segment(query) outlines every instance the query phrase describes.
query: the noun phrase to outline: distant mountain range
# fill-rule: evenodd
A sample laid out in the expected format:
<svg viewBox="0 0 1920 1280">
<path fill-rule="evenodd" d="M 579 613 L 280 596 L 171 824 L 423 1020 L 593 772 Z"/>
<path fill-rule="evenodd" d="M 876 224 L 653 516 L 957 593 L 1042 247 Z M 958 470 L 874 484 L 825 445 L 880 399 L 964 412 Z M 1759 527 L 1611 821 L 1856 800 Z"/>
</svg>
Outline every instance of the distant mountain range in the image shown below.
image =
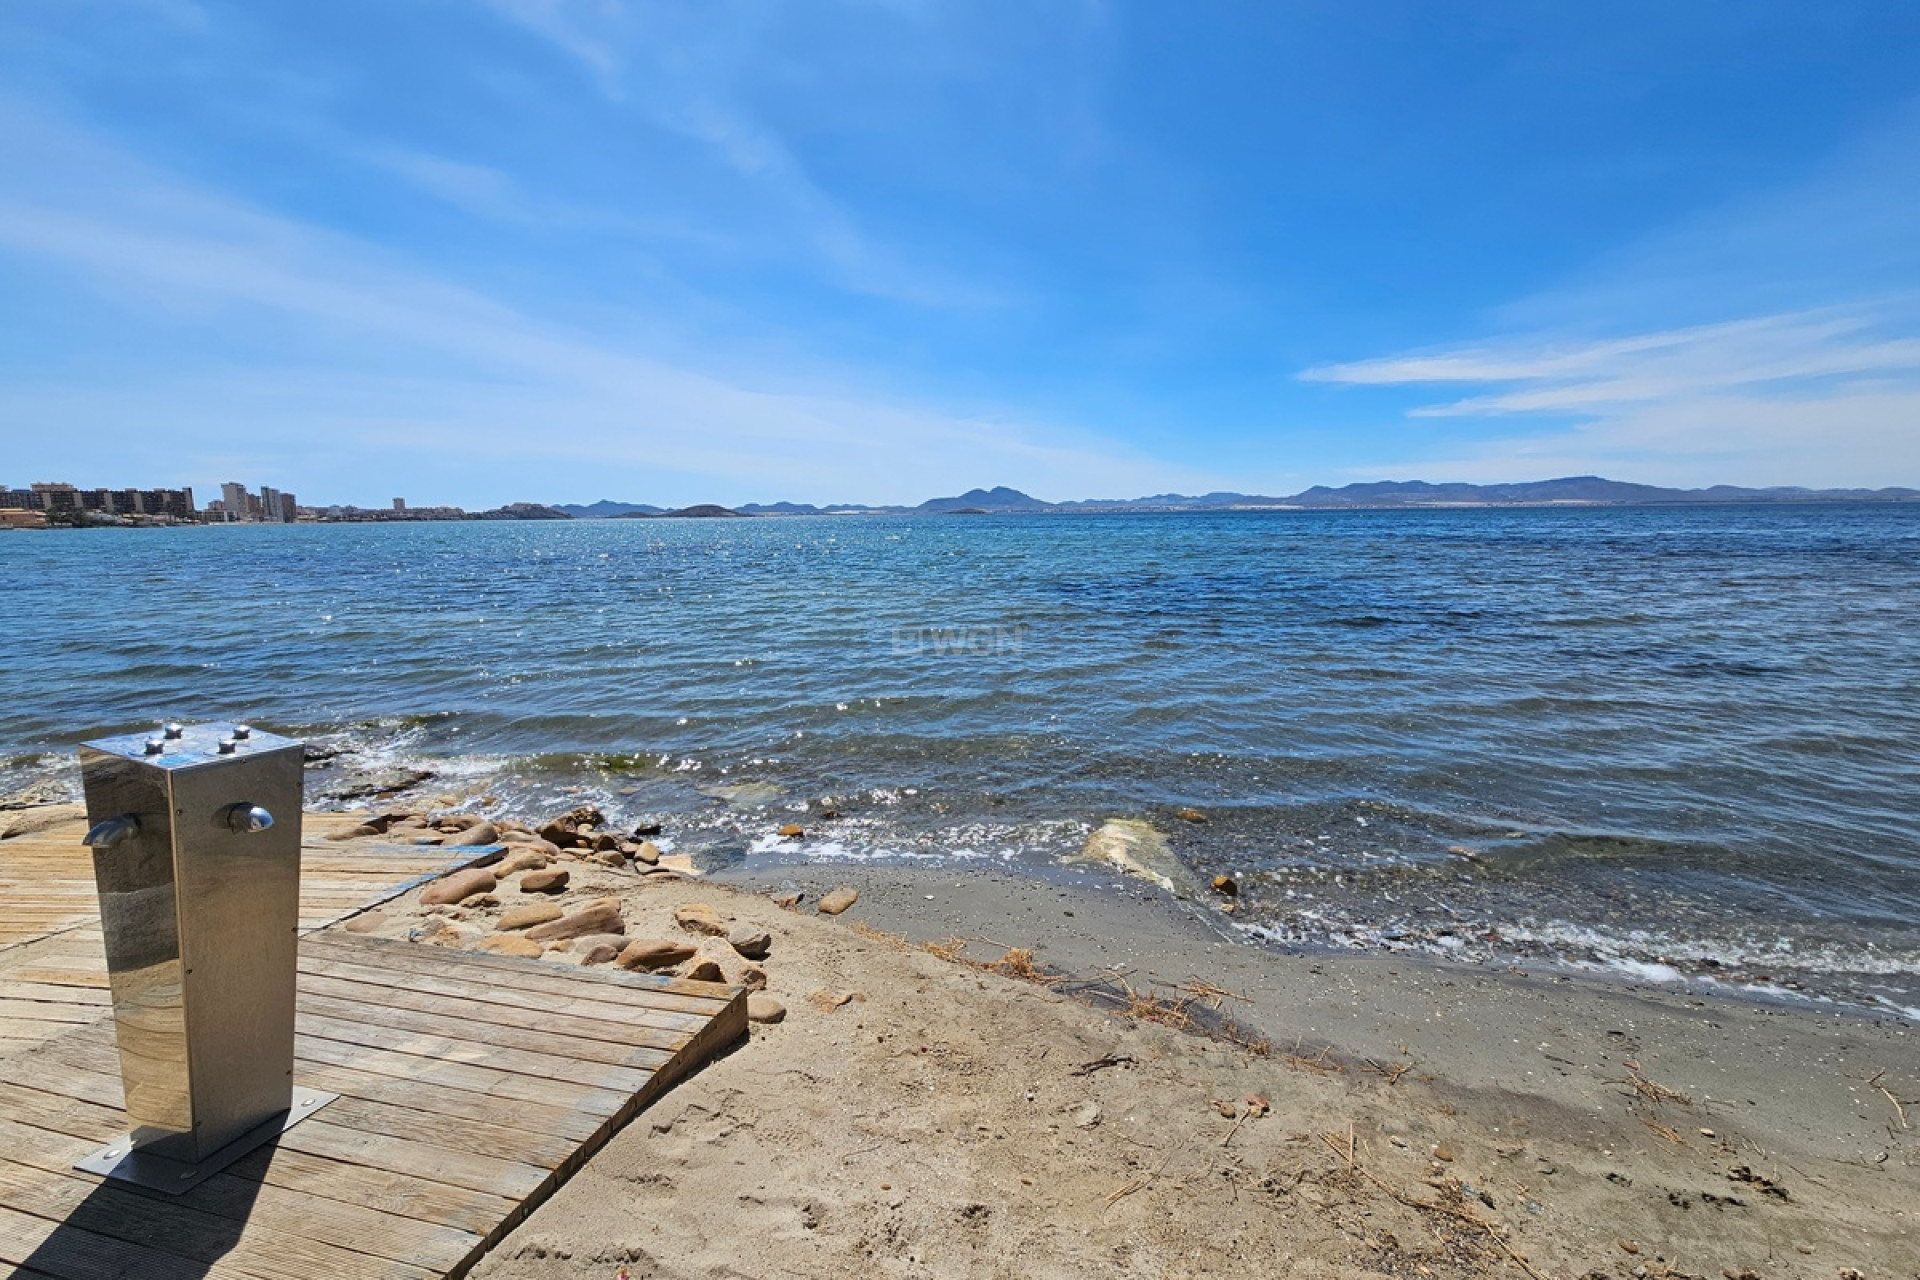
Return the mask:
<svg viewBox="0 0 1920 1280">
<path fill-rule="evenodd" d="M 835 504 L 824 507 L 787 502 L 743 505 L 730 510 L 709 504 L 672 511 L 649 505 L 604 500 L 588 505 L 556 504 L 555 509 L 578 518 L 733 514 L 759 516 L 862 513 L 881 514 L 973 514 L 1331 508 L 1393 508 L 1469 506 L 1617 505 L 1920 501 L 1920 490 L 1908 488 L 1856 489 L 1813 489 L 1801 487 L 1746 488 L 1724 485 L 1701 489 L 1675 489 L 1583 476 L 1524 483 L 1485 485 L 1399 481 L 1356 483 L 1337 488 L 1318 485 L 1293 495 L 1280 497 L 1221 492 L 1192 496 L 1170 493 L 1138 498 L 1048 502 L 1011 488 L 973 489 L 956 496 L 931 499 L 914 507 Z"/>
</svg>

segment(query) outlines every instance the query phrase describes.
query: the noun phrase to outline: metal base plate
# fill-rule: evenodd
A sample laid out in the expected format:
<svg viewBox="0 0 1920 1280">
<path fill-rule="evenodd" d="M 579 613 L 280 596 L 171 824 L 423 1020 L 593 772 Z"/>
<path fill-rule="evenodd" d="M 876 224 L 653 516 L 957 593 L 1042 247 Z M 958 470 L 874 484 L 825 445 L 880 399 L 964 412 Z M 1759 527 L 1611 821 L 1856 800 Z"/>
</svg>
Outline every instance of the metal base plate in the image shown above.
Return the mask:
<svg viewBox="0 0 1920 1280">
<path fill-rule="evenodd" d="M 339 1097 L 335 1094 L 295 1086 L 289 1110 L 251 1130 L 198 1163 L 191 1164 L 135 1149 L 125 1136 L 75 1164 L 76 1169 L 171 1194 L 184 1193 L 275 1138 Z"/>
</svg>

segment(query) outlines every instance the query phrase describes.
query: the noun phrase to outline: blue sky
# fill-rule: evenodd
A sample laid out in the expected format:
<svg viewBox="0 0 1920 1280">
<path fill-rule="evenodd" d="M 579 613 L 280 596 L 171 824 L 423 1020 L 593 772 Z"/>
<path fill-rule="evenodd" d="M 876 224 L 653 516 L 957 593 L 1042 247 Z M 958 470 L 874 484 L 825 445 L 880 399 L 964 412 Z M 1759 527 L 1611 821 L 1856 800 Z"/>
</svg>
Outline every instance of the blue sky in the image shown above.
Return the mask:
<svg viewBox="0 0 1920 1280">
<path fill-rule="evenodd" d="M 1055 499 L 1221 489 L 1274 493 L 1359 478 L 1515 480 L 1588 472 L 1659 483 L 1920 484 L 1920 4 L 1135 3 L 885 0 L 644 3 L 639 0 L 10 0 L 0 8 L 0 483 L 268 483 L 313 500 L 358 501 L 902 501 L 1004 483 Z"/>
</svg>

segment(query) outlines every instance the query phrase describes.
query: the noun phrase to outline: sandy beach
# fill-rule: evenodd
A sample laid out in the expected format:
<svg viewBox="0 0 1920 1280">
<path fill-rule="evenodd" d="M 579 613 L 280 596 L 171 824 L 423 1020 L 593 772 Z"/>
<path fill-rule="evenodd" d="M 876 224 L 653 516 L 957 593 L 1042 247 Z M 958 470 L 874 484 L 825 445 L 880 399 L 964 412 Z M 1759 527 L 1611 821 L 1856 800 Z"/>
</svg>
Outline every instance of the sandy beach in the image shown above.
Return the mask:
<svg viewBox="0 0 1920 1280">
<path fill-rule="evenodd" d="M 1215 907 L 1129 883 L 1057 883 L 1002 871 L 778 865 L 697 878 L 582 849 L 549 851 L 459 905 L 422 906 L 433 885 L 340 926 L 445 947 L 540 948 L 546 963 L 603 962 L 626 941 L 503 942 L 502 916 L 531 904 L 563 917 L 613 901 L 626 939 L 661 939 L 726 957 L 729 980 L 759 981 L 785 1011 L 625 1129 L 474 1272 L 498 1280 L 635 1277 L 1199 1275 L 1910 1278 L 1920 1273 L 1920 1047 L 1908 1022 L 1542 971 L 1498 970 L 1379 955 L 1278 953 L 1225 937 Z M 560 892 L 522 892 L 520 880 L 558 867 L 568 873 Z M 758 962 L 727 952 L 723 936 L 770 941 Z M 859 894 L 841 915 L 816 911 L 835 888 Z"/>
</svg>

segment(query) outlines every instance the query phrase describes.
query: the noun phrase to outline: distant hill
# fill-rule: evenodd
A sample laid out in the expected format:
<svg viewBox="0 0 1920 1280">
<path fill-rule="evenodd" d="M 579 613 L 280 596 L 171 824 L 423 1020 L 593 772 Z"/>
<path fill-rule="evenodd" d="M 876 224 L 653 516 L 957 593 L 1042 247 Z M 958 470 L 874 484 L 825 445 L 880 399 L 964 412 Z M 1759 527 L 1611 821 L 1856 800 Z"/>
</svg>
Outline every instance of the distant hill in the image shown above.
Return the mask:
<svg viewBox="0 0 1920 1280">
<path fill-rule="evenodd" d="M 646 504 L 623 503 L 604 499 L 587 505 L 567 504 L 554 504 L 554 509 L 565 512 L 572 517 L 588 519 L 617 517 L 632 514 L 659 514 L 663 508 Z"/>
<path fill-rule="evenodd" d="M 840 504 L 821 506 L 784 501 L 728 508 L 707 504 L 670 511 L 651 505 L 603 500 L 587 506 L 559 505 L 552 509 L 580 518 L 640 518 L 670 516 L 799 516 L 860 513 L 897 514 L 1094 513 L 1100 512 L 1552 505 L 1646 505 L 1811 502 L 1920 502 L 1920 490 L 1905 488 L 1819 490 L 1801 487 L 1746 488 L 1722 485 L 1701 489 L 1678 489 L 1611 480 L 1596 476 L 1575 476 L 1532 482 L 1484 485 L 1455 482 L 1395 481 L 1359 482 L 1335 488 L 1320 484 L 1288 497 L 1220 491 L 1190 496 L 1171 492 L 1130 499 L 1091 499 L 1051 503 L 1009 487 L 976 488 L 955 496 L 934 498 L 913 507 Z"/>
<path fill-rule="evenodd" d="M 936 514 L 965 509 L 977 510 L 981 512 L 1012 511 L 1043 511 L 1056 509 L 1057 505 L 1034 498 L 1020 491 L 1005 487 L 996 487 L 990 490 L 974 489 L 956 497 L 931 499 L 914 508 L 917 512 Z"/>
<path fill-rule="evenodd" d="M 684 508 L 672 510 L 629 511 L 613 518 L 626 519 L 712 518 L 737 518 L 751 513 L 733 510 L 716 504 L 698 504 Z"/>
<path fill-rule="evenodd" d="M 1485 485 L 1458 483 L 1433 484 L 1419 481 L 1350 484 L 1337 489 L 1317 485 L 1286 501 L 1308 507 L 1476 505 L 1601 504 L 1611 505 L 1734 502 L 1909 500 L 1920 496 L 1920 491 L 1909 489 L 1855 490 L 1816 490 L 1794 487 L 1756 489 L 1722 485 L 1706 489 L 1677 489 L 1609 480 L 1595 476 L 1581 476 L 1526 483 Z"/>
</svg>

